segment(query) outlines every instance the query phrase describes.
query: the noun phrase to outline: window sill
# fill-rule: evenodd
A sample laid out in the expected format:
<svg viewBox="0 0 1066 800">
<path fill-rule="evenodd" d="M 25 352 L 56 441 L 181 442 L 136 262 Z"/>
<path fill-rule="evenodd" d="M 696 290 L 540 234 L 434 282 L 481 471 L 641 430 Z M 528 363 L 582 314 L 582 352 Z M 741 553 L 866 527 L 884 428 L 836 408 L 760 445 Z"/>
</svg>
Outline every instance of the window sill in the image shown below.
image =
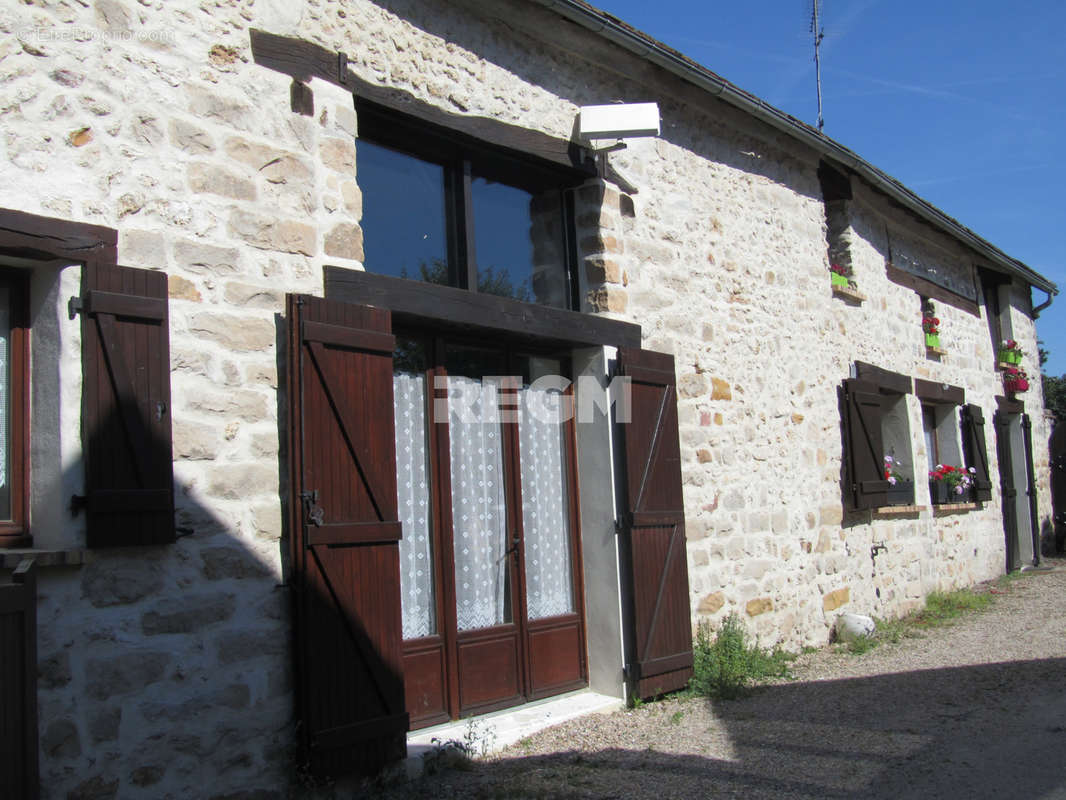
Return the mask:
<svg viewBox="0 0 1066 800">
<path fill-rule="evenodd" d="M 948 350 L 938 347 L 927 346 L 926 348 L 927 354 L 943 356 L 948 354 Z"/>
<path fill-rule="evenodd" d="M 874 515 L 878 517 L 890 517 L 903 516 L 917 514 L 927 509 L 925 506 L 911 505 L 901 505 L 899 506 L 884 506 L 873 509 Z"/>
<path fill-rule="evenodd" d="M 934 515 L 947 514 L 979 509 L 980 505 L 975 502 L 962 502 L 958 503 L 939 504 L 933 505 L 933 509 Z"/>
<path fill-rule="evenodd" d="M 832 289 L 834 296 L 840 297 L 846 300 L 850 300 L 859 304 L 867 300 L 867 296 L 856 289 L 850 287 L 838 286 L 833 286 Z"/>
<path fill-rule="evenodd" d="M 15 569 L 24 558 L 32 558 L 38 568 L 45 567 L 80 566 L 91 560 L 92 556 L 87 549 L 49 550 L 26 548 L 12 548 L 8 549 L 0 549 L 0 569 Z"/>
</svg>

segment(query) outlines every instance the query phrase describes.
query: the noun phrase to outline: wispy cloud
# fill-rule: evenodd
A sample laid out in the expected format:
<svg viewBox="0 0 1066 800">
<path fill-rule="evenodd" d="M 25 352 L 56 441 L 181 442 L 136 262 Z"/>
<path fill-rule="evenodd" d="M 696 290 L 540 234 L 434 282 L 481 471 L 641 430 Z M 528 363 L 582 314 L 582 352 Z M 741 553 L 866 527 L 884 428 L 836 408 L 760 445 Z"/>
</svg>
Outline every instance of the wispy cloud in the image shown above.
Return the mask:
<svg viewBox="0 0 1066 800">
<path fill-rule="evenodd" d="M 823 42 L 822 49 L 824 53 L 832 52 L 848 34 L 871 9 L 877 5 L 878 0 L 864 0 L 848 6 L 846 11 L 840 19 L 834 18 L 831 26 L 827 26 L 827 34 Z M 810 80 L 814 73 L 813 54 L 810 59 L 804 61 L 804 68 L 784 75 L 778 84 L 774 86 L 768 98 L 772 103 L 779 104 L 782 98 L 789 96 L 801 82 Z"/>
<path fill-rule="evenodd" d="M 1054 169 L 1060 165 L 1056 162 L 1044 162 L 1042 163 L 995 169 L 976 169 L 956 175 L 935 177 L 923 180 L 908 181 L 907 183 L 911 188 L 926 187 L 977 179 L 978 178 L 998 177 L 1043 170 Z"/>
</svg>

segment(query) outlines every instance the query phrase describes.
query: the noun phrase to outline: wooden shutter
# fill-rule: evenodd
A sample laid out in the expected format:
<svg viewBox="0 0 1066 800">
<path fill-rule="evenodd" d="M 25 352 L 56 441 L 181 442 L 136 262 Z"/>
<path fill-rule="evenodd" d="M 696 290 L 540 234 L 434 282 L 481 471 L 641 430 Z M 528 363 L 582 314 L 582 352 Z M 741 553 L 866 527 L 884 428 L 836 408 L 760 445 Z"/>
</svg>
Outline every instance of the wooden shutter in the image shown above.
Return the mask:
<svg viewBox="0 0 1066 800">
<path fill-rule="evenodd" d="M 81 298 L 83 379 L 82 439 L 84 452 L 87 523 L 88 546 L 143 545 L 173 542 L 174 532 L 167 276 L 163 272 L 88 263 L 83 269 Z"/>
<path fill-rule="evenodd" d="M 998 465 L 1002 498 L 1002 509 L 1004 530 L 1006 541 L 1006 571 L 1010 572 L 1020 567 L 1017 520 L 1016 514 L 1017 492 L 1014 483 L 1010 436 L 1010 415 L 998 410 L 993 419 L 996 435 Z"/>
<path fill-rule="evenodd" d="M 966 465 L 975 469 L 974 481 L 975 499 L 982 502 L 990 501 L 992 497 L 989 465 L 988 463 L 983 413 L 981 407 L 973 404 L 969 404 L 962 407 L 961 416 L 962 439 Z"/>
<path fill-rule="evenodd" d="M 404 707 L 399 549 L 401 530 L 397 509 L 392 370 L 393 339 L 389 312 L 310 297 L 288 296 L 291 458 L 292 560 L 296 593 L 296 635 L 299 711 L 304 748 L 311 771 L 319 775 L 377 772 L 384 763 L 405 757 L 408 716 Z"/>
<path fill-rule="evenodd" d="M 619 425 L 626 476 L 624 511 L 621 530 L 628 613 L 626 636 L 627 674 L 636 696 L 647 697 L 686 686 L 693 670 L 691 617 L 676 401 L 674 359 L 669 355 L 622 347 L 619 351 L 620 374 L 630 377 L 630 423 Z"/>
<path fill-rule="evenodd" d="M 882 434 L 883 399 L 876 385 L 859 379 L 848 379 L 844 381 L 845 472 L 847 484 L 844 494 L 848 507 L 855 510 L 876 508 L 887 504 L 887 491 L 890 484 L 884 478 L 884 454 Z"/>
<path fill-rule="evenodd" d="M 21 800 L 37 798 L 39 793 L 37 721 L 36 578 L 33 559 L 22 559 L 12 577 L 12 583 L 0 584 L 0 797 Z"/>
<path fill-rule="evenodd" d="M 1041 540 L 1039 524 L 1037 497 L 1037 487 L 1035 475 L 1034 456 L 1032 437 L 1032 423 L 1029 414 L 1023 414 L 1021 420 L 1023 432 L 1023 438 L 1027 483 L 1026 490 L 1030 519 L 1034 564 L 1039 564 L 1041 556 Z"/>
</svg>

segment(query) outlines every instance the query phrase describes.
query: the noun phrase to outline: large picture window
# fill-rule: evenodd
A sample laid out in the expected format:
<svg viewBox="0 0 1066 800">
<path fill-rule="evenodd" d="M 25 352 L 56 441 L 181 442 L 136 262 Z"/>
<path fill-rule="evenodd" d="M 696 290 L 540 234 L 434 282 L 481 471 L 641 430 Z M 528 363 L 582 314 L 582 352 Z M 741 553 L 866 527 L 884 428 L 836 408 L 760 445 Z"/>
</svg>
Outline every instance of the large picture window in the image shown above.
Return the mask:
<svg viewBox="0 0 1066 800">
<path fill-rule="evenodd" d="M 358 106 L 360 134 L 356 147 L 357 177 L 363 198 L 364 263 L 369 272 L 457 287 L 479 292 L 563 309 L 576 308 L 573 269 L 572 199 L 567 189 L 585 178 L 538 162 L 467 141 L 368 104 Z"/>
</svg>

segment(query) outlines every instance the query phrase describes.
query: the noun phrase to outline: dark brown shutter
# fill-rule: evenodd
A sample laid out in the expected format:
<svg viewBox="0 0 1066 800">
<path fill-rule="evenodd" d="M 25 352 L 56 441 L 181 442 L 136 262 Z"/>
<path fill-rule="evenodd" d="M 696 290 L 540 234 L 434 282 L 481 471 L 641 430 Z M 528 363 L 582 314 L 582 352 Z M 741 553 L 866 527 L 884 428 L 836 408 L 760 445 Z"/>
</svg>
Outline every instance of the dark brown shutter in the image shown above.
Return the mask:
<svg viewBox="0 0 1066 800">
<path fill-rule="evenodd" d="M 83 392 L 82 437 L 84 452 L 87 523 L 88 546 L 144 545 L 173 542 L 174 533 L 167 275 L 162 272 L 122 267 L 87 264 L 82 275 L 82 318 Z"/>
<path fill-rule="evenodd" d="M 31 800 L 39 796 L 37 719 L 36 580 L 34 561 L 28 558 L 22 560 L 12 576 L 12 583 L 0 583 L 0 797 L 16 800 Z"/>
<path fill-rule="evenodd" d="M 397 509 L 392 370 L 393 339 L 389 311 L 303 296 L 288 296 L 292 509 L 292 559 L 296 590 L 296 635 L 299 713 L 304 747 L 311 771 L 318 775 L 369 774 L 406 755 L 408 716 L 404 707 L 399 552 L 401 529 Z"/>
<path fill-rule="evenodd" d="M 969 404 L 962 407 L 961 416 L 962 439 L 966 465 L 975 469 L 974 481 L 975 499 L 982 502 L 990 501 L 992 497 L 989 465 L 988 463 L 983 413 L 981 407 L 973 404 Z"/>
<path fill-rule="evenodd" d="M 844 494 L 849 508 L 856 510 L 881 507 L 887 504 L 888 481 L 884 479 L 884 453 L 882 433 L 883 399 L 877 385 L 858 379 L 848 379 L 844 382 L 845 416 L 845 471 L 847 484 Z"/>
<path fill-rule="evenodd" d="M 622 347 L 619 351 L 620 374 L 630 378 L 630 423 L 620 425 L 626 480 L 622 538 L 623 560 L 627 574 L 627 674 L 636 696 L 645 697 L 685 687 L 692 673 L 693 655 L 683 497 L 682 493 L 674 363 L 670 355 Z"/>
<path fill-rule="evenodd" d="M 1002 498 L 1002 509 L 1004 530 L 1006 541 L 1006 571 L 1010 572 L 1020 567 L 1017 520 L 1017 492 L 1014 482 L 1010 437 L 1010 415 L 997 410 L 993 419 L 996 435 L 998 465 Z"/>
</svg>

